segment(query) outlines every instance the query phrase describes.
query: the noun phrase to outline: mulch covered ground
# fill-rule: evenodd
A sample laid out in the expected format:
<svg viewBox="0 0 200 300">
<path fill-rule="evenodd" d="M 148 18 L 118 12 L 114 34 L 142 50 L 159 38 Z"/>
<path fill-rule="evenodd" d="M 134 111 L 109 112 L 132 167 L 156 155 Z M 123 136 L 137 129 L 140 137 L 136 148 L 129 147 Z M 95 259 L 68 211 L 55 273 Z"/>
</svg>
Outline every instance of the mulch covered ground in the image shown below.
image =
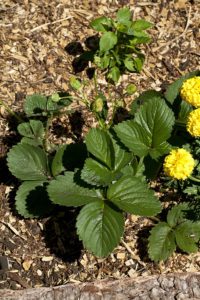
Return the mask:
<svg viewBox="0 0 200 300">
<path fill-rule="evenodd" d="M 139 93 L 148 89 L 164 90 L 169 83 L 183 75 L 199 68 L 200 48 L 200 4 L 198 0 L 189 1 L 185 0 L 153 0 L 145 1 L 129 0 L 76 0 L 72 1 L 66 0 L 6 0 L 0 3 L 0 97 L 16 112 L 23 114 L 23 103 L 27 96 L 33 94 L 39 94 L 49 95 L 58 91 L 70 91 L 69 84 L 70 77 L 77 71 L 73 67 L 78 47 L 74 51 L 68 51 L 73 42 L 79 42 L 86 51 L 87 39 L 95 34 L 88 24 L 95 18 L 101 16 L 111 16 L 115 18 L 118 8 L 129 7 L 133 14 L 133 19 L 145 19 L 155 24 L 149 31 L 153 41 L 140 49 L 146 54 L 146 61 L 143 70 L 140 74 L 132 74 L 124 75 L 115 89 L 117 94 L 121 93 L 128 83 L 134 83 L 137 87 L 137 92 L 134 96 L 124 99 L 128 106 Z M 13 203 L 18 182 L 8 171 L 6 165 L 6 154 L 10 147 L 19 141 L 19 137 L 16 132 L 17 123 L 1 105 L 0 108 L 0 288 L 20 289 L 30 287 L 59 285 L 69 282 L 91 281 L 96 279 L 113 278 L 135 277 L 161 273 L 178 272 L 196 272 L 200 270 L 200 252 L 195 254 L 187 255 L 178 251 L 164 263 L 154 263 L 147 258 L 147 239 L 153 222 L 145 218 L 127 215 L 126 229 L 121 243 L 108 258 L 100 259 L 87 252 L 79 241 L 76 233 L 75 226 L 76 210 L 62 209 L 55 212 L 53 216 L 36 220 L 24 219 L 17 214 Z M 95 126 L 93 118 L 80 103 L 73 103 L 73 107 L 78 111 L 70 117 L 66 116 L 54 120 L 51 135 L 52 141 L 63 143 L 84 139 L 86 133 L 91 126 Z M 166 192 L 159 196 L 172 200 L 177 196 Z M 88 78 L 85 70 L 76 74 L 82 78 Z M 104 90 L 104 76 L 100 82 L 100 89 Z M 91 85 L 88 89 L 88 95 L 92 95 L 92 79 Z M 159 185 L 155 183 L 157 192 L 159 192 Z"/>
</svg>

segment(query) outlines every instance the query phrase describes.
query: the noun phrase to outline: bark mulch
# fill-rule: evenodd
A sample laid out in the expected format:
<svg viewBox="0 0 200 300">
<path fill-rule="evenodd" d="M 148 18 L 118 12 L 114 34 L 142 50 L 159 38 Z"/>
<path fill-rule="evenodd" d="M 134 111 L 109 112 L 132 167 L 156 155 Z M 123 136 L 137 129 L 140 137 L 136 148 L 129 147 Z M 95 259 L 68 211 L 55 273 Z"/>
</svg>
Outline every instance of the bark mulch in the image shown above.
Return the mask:
<svg viewBox="0 0 200 300">
<path fill-rule="evenodd" d="M 89 26 L 90 21 L 99 16 L 110 16 L 115 17 L 117 10 L 123 7 L 129 7 L 133 14 L 133 19 L 145 19 L 155 24 L 149 31 L 153 41 L 140 48 L 146 55 L 146 61 L 141 74 L 125 74 L 116 87 L 116 93 L 120 94 L 128 83 L 134 83 L 137 87 L 137 94 L 124 100 L 128 106 L 138 94 L 148 89 L 164 90 L 169 83 L 183 75 L 199 68 L 200 48 L 200 25 L 199 21 L 200 7 L 199 1 L 175 0 L 160 1 L 114 0 L 76 0 L 72 1 L 64 0 L 4 0 L 0 5 L 0 97 L 16 112 L 23 115 L 23 103 L 27 96 L 33 94 L 41 94 L 48 95 L 60 91 L 69 91 L 69 79 L 73 74 L 88 79 L 87 67 L 83 72 L 77 58 L 78 54 L 88 46 L 88 38 L 96 34 Z M 200 252 L 189 255 L 178 251 L 171 257 L 164 262 L 154 263 L 148 259 L 147 250 L 147 239 L 153 222 L 149 219 L 135 216 L 127 215 L 125 233 L 120 244 L 109 257 L 102 259 L 98 258 L 87 252 L 79 241 L 75 229 L 75 220 L 77 211 L 63 208 L 55 212 L 53 216 L 39 219 L 24 219 L 16 213 L 14 202 L 15 193 L 19 183 L 8 171 L 6 165 L 6 153 L 19 139 L 16 130 L 16 121 L 9 115 L 2 105 L 0 111 L 0 267 L 0 288 L 19 289 L 34 287 L 55 286 L 67 283 L 88 282 L 97 279 L 116 278 L 127 278 L 176 272 L 200 272 Z M 71 106 L 78 111 L 71 116 L 63 116 L 54 120 L 51 135 L 52 140 L 61 143 L 68 143 L 72 141 L 83 140 L 88 129 L 95 124 L 92 116 L 79 103 L 75 103 Z M 177 195 L 170 193 L 160 193 L 160 186 L 157 182 L 155 189 L 162 199 L 166 197 L 170 201 L 176 199 Z M 100 76 L 100 89 L 106 93 L 104 86 L 104 77 Z M 88 94 L 92 97 L 92 79 L 91 84 L 88 88 Z"/>
</svg>

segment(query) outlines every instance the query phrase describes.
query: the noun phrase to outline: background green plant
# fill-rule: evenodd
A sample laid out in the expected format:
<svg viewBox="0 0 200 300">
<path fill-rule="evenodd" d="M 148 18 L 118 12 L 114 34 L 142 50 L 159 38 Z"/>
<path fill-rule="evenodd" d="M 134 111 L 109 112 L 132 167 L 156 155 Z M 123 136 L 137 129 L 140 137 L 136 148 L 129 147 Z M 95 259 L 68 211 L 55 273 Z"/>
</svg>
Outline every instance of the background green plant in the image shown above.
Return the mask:
<svg viewBox="0 0 200 300">
<path fill-rule="evenodd" d="M 107 79 L 114 82 L 118 82 L 120 75 L 126 71 L 131 72 L 136 72 L 141 71 L 145 59 L 145 55 L 138 49 L 138 45 L 146 43 L 150 41 L 150 38 L 148 34 L 143 31 L 149 28 L 154 25 L 146 20 L 141 20 L 131 21 L 131 11 L 127 8 L 121 8 L 117 13 L 117 23 L 112 18 L 108 17 L 101 17 L 94 20 L 90 23 L 93 29 L 98 32 L 102 32 L 99 42 L 99 47 L 94 56 L 94 62 L 97 67 L 101 68 L 102 71 L 107 70 Z"/>
</svg>

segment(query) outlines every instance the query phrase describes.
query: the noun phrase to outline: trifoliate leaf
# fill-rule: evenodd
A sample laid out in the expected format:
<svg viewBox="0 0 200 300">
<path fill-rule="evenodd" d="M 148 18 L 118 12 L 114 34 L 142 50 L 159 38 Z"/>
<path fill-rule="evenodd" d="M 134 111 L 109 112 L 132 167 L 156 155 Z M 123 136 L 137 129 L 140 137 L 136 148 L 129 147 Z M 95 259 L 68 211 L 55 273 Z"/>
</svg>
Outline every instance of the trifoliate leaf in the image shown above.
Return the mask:
<svg viewBox="0 0 200 300">
<path fill-rule="evenodd" d="M 173 113 L 170 109 L 166 104 L 164 100 L 160 98 L 153 98 L 142 105 L 137 111 L 135 115 L 135 119 L 130 121 L 130 120 L 121 123 L 114 127 L 114 129 L 120 139 L 132 152 L 140 157 L 145 156 L 148 154 L 154 159 L 167 153 L 171 150 L 171 147 L 166 141 L 170 136 L 175 119 Z"/>
<path fill-rule="evenodd" d="M 88 248 L 89 251 L 93 252 L 96 256 L 103 257 L 108 256 L 119 243 L 124 230 L 124 217 L 122 213 L 115 206 L 108 202 L 98 200 L 98 201 L 88 204 L 84 206 L 78 216 L 76 226 L 79 237 L 83 242 L 84 246 Z"/>
<path fill-rule="evenodd" d="M 200 238 L 200 222 L 185 221 L 176 227 L 174 230 L 175 235 L 177 244 L 179 247 L 179 248 L 188 253 L 198 252 L 198 247 L 197 242 Z"/>
<path fill-rule="evenodd" d="M 7 160 L 9 169 L 13 175 L 22 180 L 44 180 L 47 178 L 48 170 L 47 157 L 44 151 L 39 147 L 35 147 L 28 144 L 19 144 L 11 148 L 8 154 Z"/>
<path fill-rule="evenodd" d="M 74 206 L 74 207 L 83 205 L 97 200 L 103 196 L 96 190 L 85 188 L 75 183 L 74 178 L 74 172 L 67 172 L 63 175 L 59 175 L 56 179 L 51 181 L 48 187 L 48 193 L 51 201 L 56 204 L 67 206 Z"/>
<path fill-rule="evenodd" d="M 16 200 L 16 207 L 19 214 L 26 218 L 31 218 L 35 217 L 44 216 L 50 212 L 53 208 L 53 206 L 49 199 L 46 189 L 46 188 L 43 181 L 26 181 L 22 183 L 17 192 L 15 200 Z"/>
<path fill-rule="evenodd" d="M 36 142 L 44 134 L 44 130 L 43 123 L 41 121 L 37 120 L 31 120 L 28 122 L 22 123 L 18 125 L 17 129 L 20 134 L 25 137 L 34 139 Z"/>
<path fill-rule="evenodd" d="M 151 231 L 151 233 L 149 239 L 149 248 L 148 253 L 149 251 L 149 257 L 153 260 L 157 262 L 158 261 L 165 260 L 170 256 L 172 255 L 176 248 L 175 239 L 175 235 L 168 224 L 164 222 L 159 222 Z"/>
<path fill-rule="evenodd" d="M 129 213 L 142 216 L 151 216 L 155 215 L 161 211 L 161 207 L 160 203 L 154 193 L 154 191 L 150 190 L 148 185 L 142 182 L 139 178 L 132 176 L 128 175 L 121 178 L 115 183 L 108 188 L 107 194 L 107 198 L 115 204 L 115 205 Z"/>
</svg>

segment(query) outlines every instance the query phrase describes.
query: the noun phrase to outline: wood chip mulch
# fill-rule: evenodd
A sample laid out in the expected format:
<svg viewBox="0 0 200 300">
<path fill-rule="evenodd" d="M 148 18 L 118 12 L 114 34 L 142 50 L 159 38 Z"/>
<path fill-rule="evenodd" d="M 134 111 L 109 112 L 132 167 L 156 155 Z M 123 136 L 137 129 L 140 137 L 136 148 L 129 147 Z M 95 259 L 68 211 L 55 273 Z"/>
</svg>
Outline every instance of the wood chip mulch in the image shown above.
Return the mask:
<svg viewBox="0 0 200 300">
<path fill-rule="evenodd" d="M 75 72 L 73 66 L 78 54 L 69 54 L 69 45 L 78 44 L 76 48 L 86 50 L 87 38 L 96 35 L 88 24 L 95 18 L 101 16 L 111 16 L 115 18 L 117 10 L 123 7 L 129 7 L 133 14 L 133 19 L 145 19 L 155 24 L 149 31 L 153 41 L 140 48 L 146 55 L 146 61 L 143 70 L 140 74 L 132 74 L 124 75 L 117 86 L 116 93 L 120 94 L 128 83 L 134 83 L 137 87 L 137 94 L 124 100 L 129 105 L 138 94 L 148 89 L 165 90 L 168 84 L 183 75 L 199 68 L 200 50 L 200 25 L 199 21 L 200 9 L 200 1 L 174 0 L 161 1 L 113 0 L 76 0 L 72 1 L 60 0 L 6 0 L 0 3 L 0 97 L 16 112 L 23 114 L 23 103 L 27 96 L 33 94 L 41 94 L 48 95 L 60 91 L 69 91 L 69 79 Z M 109 257 L 100 259 L 87 252 L 79 241 L 75 229 L 75 219 L 77 211 L 66 209 L 59 210 L 51 217 L 31 220 L 20 217 L 15 210 L 14 199 L 18 182 L 8 171 L 6 165 L 6 153 L 19 139 L 16 132 L 16 123 L 3 106 L 0 106 L 0 257 L 0 288 L 19 289 L 44 286 L 55 286 L 70 282 L 83 282 L 107 278 L 133 278 L 155 274 L 175 272 L 195 272 L 200 271 L 200 252 L 189 255 L 178 251 L 164 263 L 154 263 L 147 258 L 147 239 L 153 223 L 146 218 L 127 215 L 125 232 L 122 241 Z M 83 139 L 87 131 L 94 123 L 93 118 L 80 103 L 75 103 L 71 106 L 77 109 L 77 113 L 72 117 L 64 116 L 54 121 L 52 131 L 52 140 L 57 129 L 63 127 L 59 136 L 59 142 L 64 143 Z M 75 75 L 88 79 L 86 70 Z M 100 75 L 100 87 L 104 92 L 104 78 Z M 92 80 L 91 85 L 88 89 L 88 94 L 92 96 Z"/>
</svg>

